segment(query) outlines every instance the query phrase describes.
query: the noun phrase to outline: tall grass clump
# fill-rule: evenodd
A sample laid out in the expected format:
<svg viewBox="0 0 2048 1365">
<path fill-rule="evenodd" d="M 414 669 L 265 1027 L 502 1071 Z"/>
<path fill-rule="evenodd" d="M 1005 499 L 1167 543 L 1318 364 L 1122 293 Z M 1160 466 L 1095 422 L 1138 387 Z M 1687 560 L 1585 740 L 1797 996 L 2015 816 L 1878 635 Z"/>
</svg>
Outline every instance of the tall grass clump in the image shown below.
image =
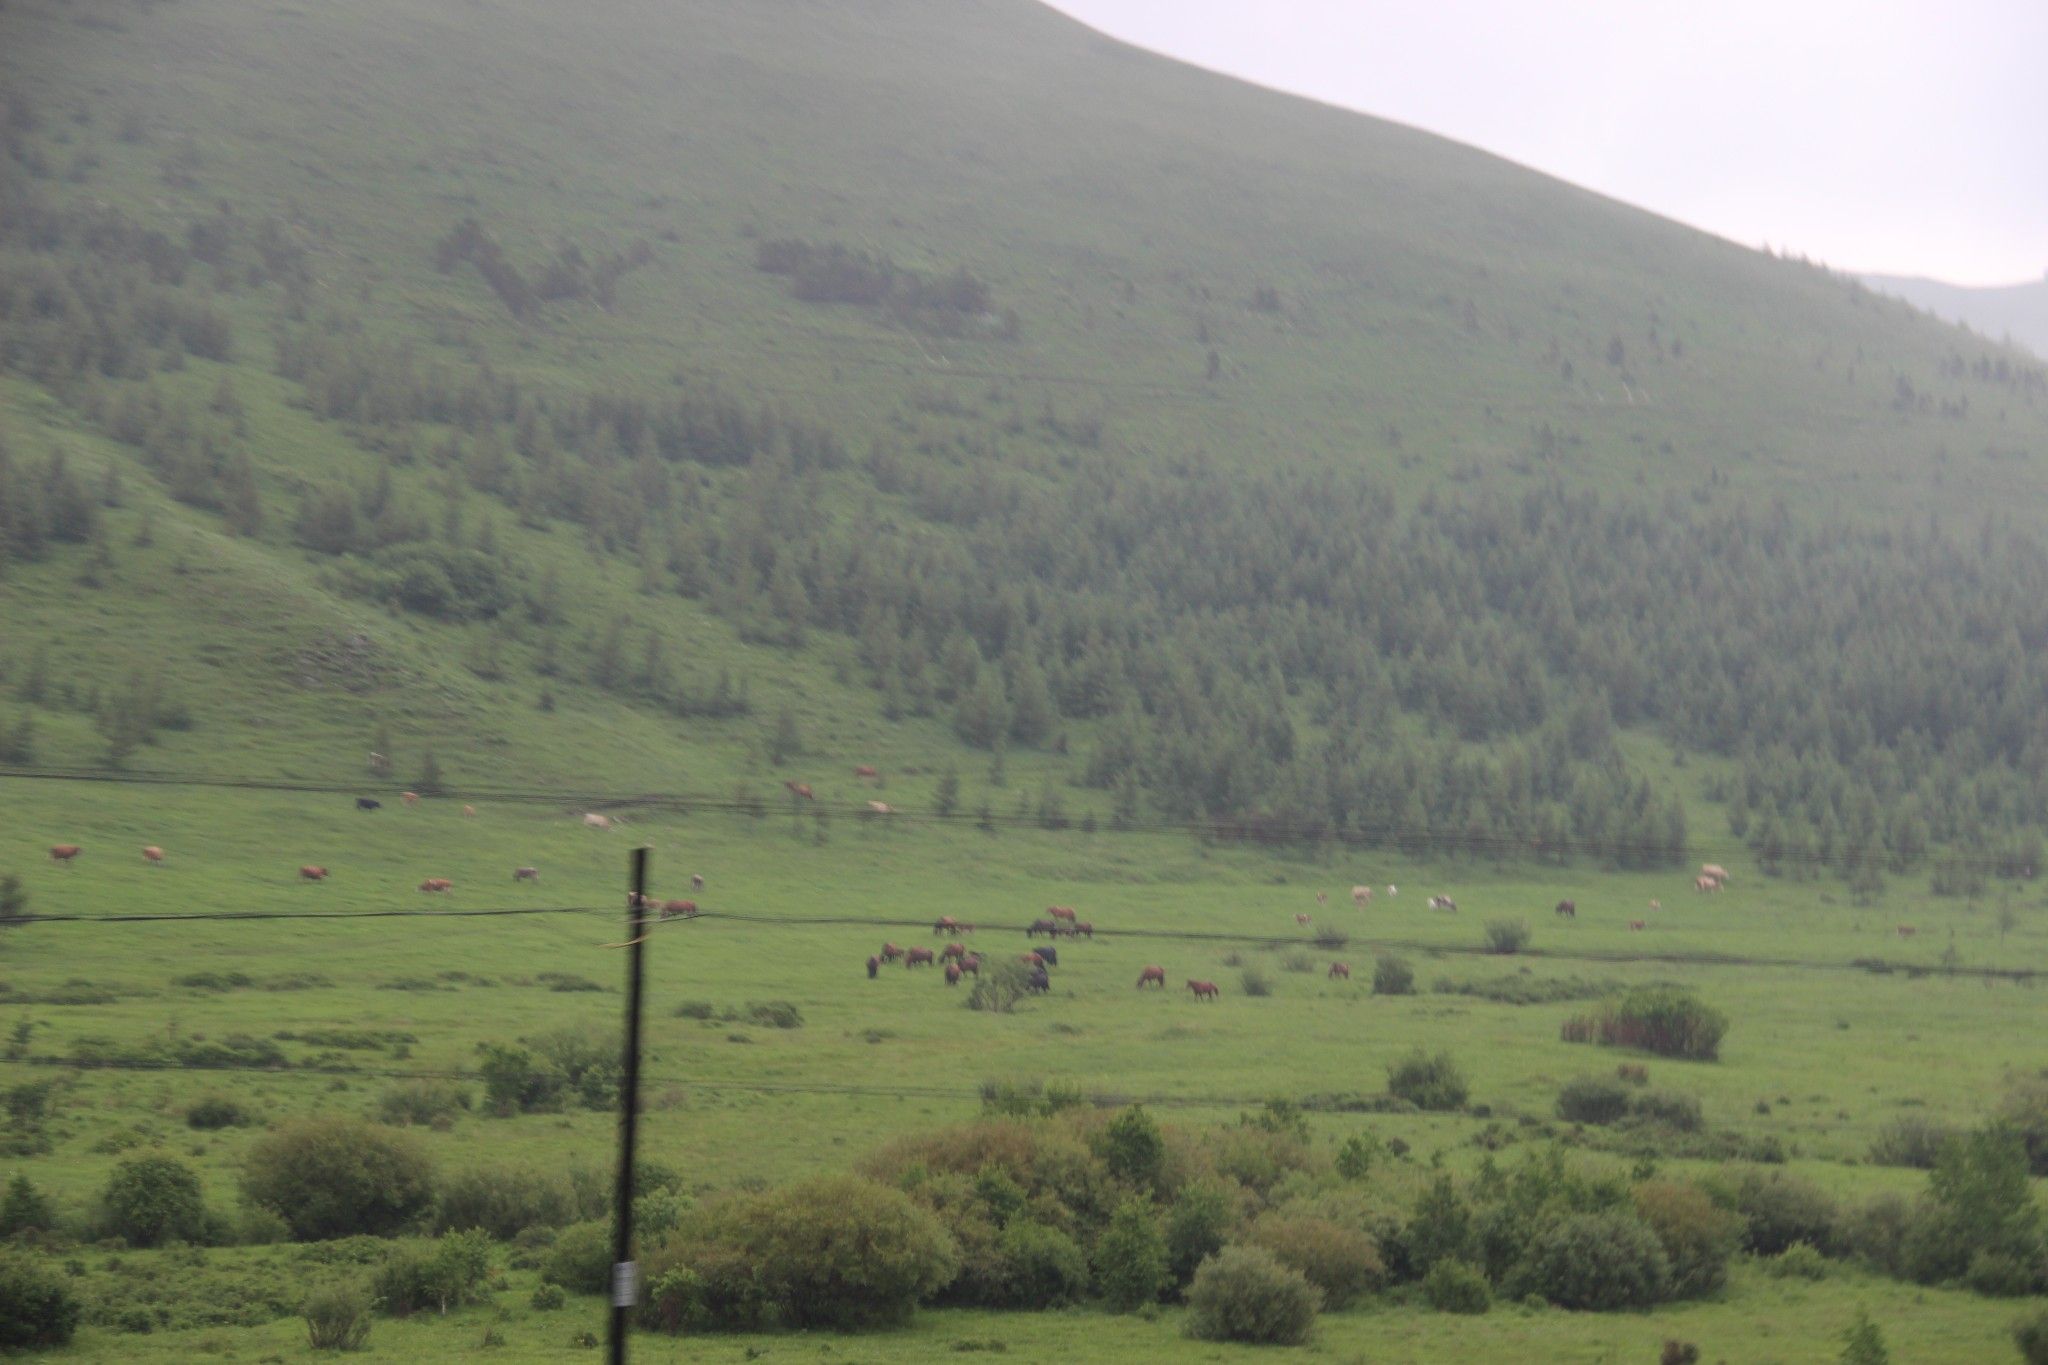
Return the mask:
<svg viewBox="0 0 2048 1365">
<path fill-rule="evenodd" d="M 1411 964 L 1396 955 L 1380 955 L 1376 961 L 1372 982 L 1372 987 L 1374 995 L 1405 995 L 1414 993 L 1415 974 Z"/>
<path fill-rule="evenodd" d="M 365 1347 L 372 1325 L 372 1299 L 359 1284 L 337 1283 L 314 1290 L 302 1302 L 300 1312 L 307 1325 L 310 1347 L 315 1350 L 354 1351 Z"/>
<path fill-rule="evenodd" d="M 1495 919 L 1487 922 L 1483 928 L 1487 952 L 1503 955 L 1517 954 L 1527 948 L 1532 938 L 1532 930 L 1526 920 Z"/>
<path fill-rule="evenodd" d="M 1568 1020 L 1560 1031 L 1563 1040 L 1637 1049 L 1675 1058 L 1709 1061 L 1717 1059 L 1719 1044 L 1728 1027 L 1728 1016 L 1680 987 L 1650 987 L 1631 991 L 1619 1000 L 1607 1003 L 1591 1012 Z"/>
</svg>

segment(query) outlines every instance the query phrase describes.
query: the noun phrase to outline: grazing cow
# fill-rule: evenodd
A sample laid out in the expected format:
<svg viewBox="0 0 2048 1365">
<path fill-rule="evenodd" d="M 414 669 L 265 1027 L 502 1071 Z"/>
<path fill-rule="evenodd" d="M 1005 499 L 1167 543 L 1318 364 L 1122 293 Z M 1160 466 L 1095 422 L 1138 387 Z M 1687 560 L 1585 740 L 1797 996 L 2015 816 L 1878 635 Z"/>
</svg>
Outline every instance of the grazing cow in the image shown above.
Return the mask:
<svg viewBox="0 0 2048 1365">
<path fill-rule="evenodd" d="M 1309 926 L 1312 922 L 1311 916 L 1306 913 L 1295 913 L 1294 918 L 1297 925 L 1303 927 Z"/>
<path fill-rule="evenodd" d="M 1351 888 L 1351 896 L 1355 906 L 1362 908 L 1371 902 L 1373 895 L 1373 887 L 1366 885 L 1358 885 Z"/>
<path fill-rule="evenodd" d="M 1141 989 L 1149 983 L 1155 984 L 1164 990 L 1166 984 L 1166 975 L 1162 966 L 1149 965 L 1142 968 L 1140 976 L 1137 981 L 1137 987 Z"/>
<path fill-rule="evenodd" d="M 1328 897 L 1326 892 L 1317 892 L 1316 899 L 1318 905 L 1326 905 Z"/>
<path fill-rule="evenodd" d="M 885 962 L 893 962 L 904 956 L 905 950 L 897 945 L 885 942 L 880 953 L 881 959 Z"/>
<path fill-rule="evenodd" d="M 82 850 L 81 846 L 74 844 L 58 844 L 50 847 L 50 856 L 54 861 L 68 865 L 79 855 Z"/>
<path fill-rule="evenodd" d="M 1328 971 L 1328 978 L 1349 980 L 1351 975 L 1349 964 L 1338 962 L 1333 962 Z"/>
<path fill-rule="evenodd" d="M 1700 870 L 1701 875 L 1711 877 L 1719 882 L 1726 883 L 1730 880 L 1729 874 L 1724 867 L 1714 864 L 1703 864 Z"/>
<path fill-rule="evenodd" d="M 906 967 L 914 967 L 918 965 L 933 965 L 937 959 L 933 949 L 926 947 L 913 947 L 908 950 L 905 963 Z"/>
<path fill-rule="evenodd" d="M 404 805 L 409 806 L 416 806 L 420 800 L 419 794 L 411 791 L 406 791 L 401 793 L 401 799 Z"/>
<path fill-rule="evenodd" d="M 966 956 L 965 945 L 957 941 L 947 943 L 940 951 L 941 960 L 957 960 Z"/>
<path fill-rule="evenodd" d="M 893 807 L 883 802 L 875 800 L 865 802 L 865 815 L 872 817 L 885 817 L 894 814 Z"/>
<path fill-rule="evenodd" d="M 1561 918 L 1576 918 L 1576 905 L 1574 901 L 1568 899 L 1559 901 L 1556 905 L 1554 911 L 1555 915 Z"/>
<path fill-rule="evenodd" d="M 1018 960 L 1022 964 L 1035 969 L 1043 968 L 1045 964 L 1045 959 L 1038 951 L 1032 951 L 1020 956 Z"/>
<path fill-rule="evenodd" d="M 1220 990 L 1214 982 L 1201 980 L 1189 979 L 1186 984 L 1197 1000 L 1213 1000 L 1220 997 Z"/>
<path fill-rule="evenodd" d="M 158 846 L 144 846 L 141 851 L 146 861 L 152 865 L 161 866 L 165 860 L 164 850 Z"/>
<path fill-rule="evenodd" d="M 465 804 L 462 809 L 462 813 L 464 817 L 472 818 L 477 816 L 477 809 L 472 805 Z"/>
<path fill-rule="evenodd" d="M 426 893 L 443 893 L 452 890 L 452 880 L 445 878 L 429 878 L 420 883 L 419 890 Z"/>
<path fill-rule="evenodd" d="M 859 779 L 876 779 L 879 775 L 876 767 L 869 765 L 857 765 L 853 770 L 855 777 Z"/>
<path fill-rule="evenodd" d="M 882 959 L 871 954 L 866 961 L 866 968 L 869 979 L 875 979 L 878 975 Z"/>
<path fill-rule="evenodd" d="M 1057 949 L 1049 945 L 1035 950 L 1037 955 L 1042 959 L 1047 966 L 1057 967 L 1059 962 Z"/>
<path fill-rule="evenodd" d="M 1661 902 L 1656 899 L 1651 899 L 1648 906 L 1650 911 L 1655 912 L 1661 910 Z"/>
<path fill-rule="evenodd" d="M 1047 919 L 1040 919 L 1034 921 L 1027 929 L 1027 938 L 1034 938 L 1041 934 L 1051 937 L 1056 937 L 1059 932 L 1059 926 L 1055 921 Z"/>
<path fill-rule="evenodd" d="M 945 981 L 948 986 L 957 986 L 962 976 L 961 968 L 955 963 L 947 962 L 944 968 Z"/>
<path fill-rule="evenodd" d="M 1397 885 L 1389 884 L 1387 888 L 1387 893 L 1390 898 L 1397 896 Z"/>
<path fill-rule="evenodd" d="M 1700 893 L 1717 892 L 1722 889 L 1722 883 L 1713 877 L 1703 874 L 1695 877 L 1695 890 Z"/>
<path fill-rule="evenodd" d="M 1457 906 L 1454 900 L 1448 896 L 1442 895 L 1433 895 L 1429 898 L 1428 905 L 1431 910 L 1457 913 Z"/>
<path fill-rule="evenodd" d="M 1053 920 L 1071 923 L 1076 920 L 1076 912 L 1073 907 L 1060 906 L 1048 907 L 1047 914 Z"/>
<path fill-rule="evenodd" d="M 1092 922 L 1086 922 L 1076 921 L 1071 928 L 1071 933 L 1078 937 L 1088 937 L 1092 942 L 1093 932 Z"/>
<path fill-rule="evenodd" d="M 320 881 L 326 879 L 329 875 L 328 869 L 323 866 L 309 865 L 302 865 L 298 870 L 299 879 L 310 881 Z"/>
<path fill-rule="evenodd" d="M 950 915 L 943 915 L 935 921 L 932 932 L 936 935 L 943 934 L 956 936 L 962 932 L 962 926 L 956 918 Z"/>
<path fill-rule="evenodd" d="M 1647 926 L 1647 922 L 1643 920 L 1632 920 L 1628 922 L 1628 927 L 1630 931 L 1637 932 L 1645 930 Z"/>
<path fill-rule="evenodd" d="M 537 882 L 541 873 L 534 867 L 520 867 L 515 869 L 513 874 L 515 882 Z"/>
<path fill-rule="evenodd" d="M 980 960 L 978 955 L 969 954 L 960 959 L 958 965 L 963 973 L 978 975 Z"/>
<path fill-rule="evenodd" d="M 783 785 L 794 797 L 808 801 L 815 801 L 815 793 L 810 784 L 787 781 Z"/>
<path fill-rule="evenodd" d="M 1899 938 L 1906 939 L 1914 937 L 1917 933 L 1917 927 L 1908 925 L 1900 925 L 1896 927 L 1896 932 Z"/>
<path fill-rule="evenodd" d="M 607 831 L 613 829 L 613 822 L 610 817 L 597 813 L 585 813 L 582 817 L 582 823 L 586 828 Z"/>
<path fill-rule="evenodd" d="M 660 917 L 664 919 L 675 917 L 695 917 L 699 910 L 694 900 L 680 899 L 670 899 L 663 902 L 660 908 Z"/>
<path fill-rule="evenodd" d="M 693 890 L 700 892 L 705 888 L 705 878 L 700 874 L 693 874 L 691 878 L 691 885 Z"/>
<path fill-rule="evenodd" d="M 1034 993 L 1050 993 L 1050 980 L 1049 973 L 1041 967 L 1032 971 L 1026 983 L 1027 990 Z"/>
<path fill-rule="evenodd" d="M 381 809 L 381 802 L 372 798 L 358 797 L 355 801 L 355 808 L 360 811 L 369 812 Z"/>
</svg>

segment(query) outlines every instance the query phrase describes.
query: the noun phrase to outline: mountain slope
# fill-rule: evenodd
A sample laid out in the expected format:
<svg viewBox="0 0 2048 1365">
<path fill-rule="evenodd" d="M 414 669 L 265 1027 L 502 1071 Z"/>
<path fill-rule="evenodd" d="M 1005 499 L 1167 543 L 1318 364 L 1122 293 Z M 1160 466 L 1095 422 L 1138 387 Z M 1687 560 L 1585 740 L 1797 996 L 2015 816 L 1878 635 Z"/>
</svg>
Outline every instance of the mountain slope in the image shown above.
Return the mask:
<svg viewBox="0 0 2048 1365">
<path fill-rule="evenodd" d="M 1994 338 L 2008 338 L 2039 356 L 2048 356 L 2048 280 L 2003 286 L 1976 287 L 1958 286 L 1927 278 L 1867 275 L 1862 278 L 1872 289 L 1904 300 L 1944 320 L 1966 326 L 1977 333 Z"/>
<path fill-rule="evenodd" d="M 1797 864 L 1916 866 L 1934 848 L 2016 838 L 2039 818 L 2044 556 L 2037 542 L 2048 384 L 2040 366 L 1806 265 L 1766 258 L 1424 134 L 1246 87 L 1128 50 L 1022 0 L 476 6 L 409 0 L 320 8 L 236 0 L 43 2 L 0 10 L 8 156 L 0 240 L 16 565 L 0 588 L 24 631 L 21 669 L 117 678 L 147 657 L 201 712 L 189 738 L 100 687 L 63 705 L 14 683 L 65 762 L 150 739 L 168 760 L 347 772 L 383 726 L 458 755 L 458 774 L 593 785 L 593 769 L 652 786 L 773 786 L 775 731 L 794 730 L 814 761 L 1017 765 L 1044 817 L 1206 816 L 1256 835 L 1347 834 L 1411 846 L 1677 862 L 1702 796 L 1731 802 L 1738 835 Z M 365 638 L 381 667 L 340 683 L 312 668 L 264 595 L 287 588 L 319 640 Z M 141 611 L 169 535 L 233 555 L 204 602 L 178 593 Z M 115 616 L 82 634 L 50 602 L 96 592 Z M 94 517 L 79 494 L 108 470 L 142 490 Z M 1720 756 L 1706 791 L 1661 762 L 1674 749 Z M 129 555 L 144 505 L 169 529 Z M 67 482 L 45 462 L 59 449 L 87 475 Z M 224 630 L 248 645 L 201 661 Z"/>
</svg>

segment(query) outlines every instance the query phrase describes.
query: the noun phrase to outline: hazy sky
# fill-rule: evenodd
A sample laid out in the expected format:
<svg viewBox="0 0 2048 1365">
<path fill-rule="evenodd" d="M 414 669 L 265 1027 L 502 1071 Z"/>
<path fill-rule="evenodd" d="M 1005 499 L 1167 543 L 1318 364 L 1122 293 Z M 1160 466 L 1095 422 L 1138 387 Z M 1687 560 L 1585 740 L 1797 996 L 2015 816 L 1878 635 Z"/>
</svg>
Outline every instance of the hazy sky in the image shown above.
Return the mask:
<svg viewBox="0 0 2048 1365">
<path fill-rule="evenodd" d="M 1223 72 L 1431 130 L 1753 246 L 1764 242 L 1850 270 L 1927 275 L 1972 285 L 2037 280 L 2048 271 L 2048 0 L 1049 0 L 1055 7 L 1120 38 Z"/>
</svg>

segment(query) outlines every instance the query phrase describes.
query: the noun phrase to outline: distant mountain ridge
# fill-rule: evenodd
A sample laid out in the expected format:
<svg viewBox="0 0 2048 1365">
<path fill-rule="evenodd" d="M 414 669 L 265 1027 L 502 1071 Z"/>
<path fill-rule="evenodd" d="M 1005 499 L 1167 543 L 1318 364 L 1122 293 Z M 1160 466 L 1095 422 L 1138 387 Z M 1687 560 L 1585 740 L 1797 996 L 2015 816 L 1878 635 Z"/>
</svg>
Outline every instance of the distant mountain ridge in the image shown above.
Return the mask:
<svg viewBox="0 0 2048 1365">
<path fill-rule="evenodd" d="M 1966 326 L 1993 339 L 2008 339 L 2040 356 L 2048 357 L 2048 279 L 2003 286 L 1961 286 L 1927 278 L 1868 274 L 1861 277 L 1868 287 L 1904 300 L 1944 320 Z"/>
</svg>

